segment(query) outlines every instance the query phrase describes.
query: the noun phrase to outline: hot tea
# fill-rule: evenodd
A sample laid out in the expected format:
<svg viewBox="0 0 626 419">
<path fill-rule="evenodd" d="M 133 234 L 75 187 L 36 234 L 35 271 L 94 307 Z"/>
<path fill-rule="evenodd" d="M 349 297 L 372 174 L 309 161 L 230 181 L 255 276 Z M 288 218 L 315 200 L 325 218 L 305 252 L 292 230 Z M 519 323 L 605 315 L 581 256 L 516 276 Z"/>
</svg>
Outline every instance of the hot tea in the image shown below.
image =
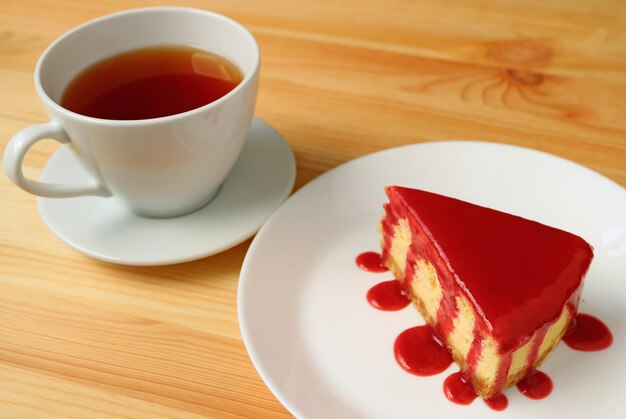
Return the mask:
<svg viewBox="0 0 626 419">
<path fill-rule="evenodd" d="M 217 100 L 231 91 L 242 81 L 242 75 L 238 68 L 226 59 L 213 53 L 185 46 L 159 46 L 129 51 L 107 58 L 92 65 L 75 77 L 66 89 L 60 103 L 65 108 L 76 113 L 96 118 L 116 120 L 135 120 L 157 118 L 181 113 L 200 107 Z"/>
</svg>

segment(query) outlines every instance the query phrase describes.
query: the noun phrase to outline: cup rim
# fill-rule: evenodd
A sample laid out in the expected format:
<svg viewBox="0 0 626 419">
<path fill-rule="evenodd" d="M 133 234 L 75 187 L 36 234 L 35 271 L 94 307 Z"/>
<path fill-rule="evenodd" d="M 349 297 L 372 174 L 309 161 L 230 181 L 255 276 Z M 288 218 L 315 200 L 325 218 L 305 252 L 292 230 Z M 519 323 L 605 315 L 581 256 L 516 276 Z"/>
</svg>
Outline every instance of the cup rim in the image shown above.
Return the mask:
<svg viewBox="0 0 626 419">
<path fill-rule="evenodd" d="M 135 8 L 109 14 L 92 19 L 77 26 L 64 33 L 53 41 L 43 52 L 36 63 L 34 75 L 36 91 L 45 103 L 59 111 L 83 122 L 111 126 L 129 126 L 146 125 L 172 122 L 201 113 L 208 109 L 220 105 L 245 87 L 257 75 L 260 64 L 260 52 L 258 44 L 255 38 L 247 28 L 233 19 L 215 12 L 191 7 L 166 6 Z M 222 20 L 237 27 L 251 42 L 254 48 L 253 67 L 235 88 L 217 100 L 191 110 L 166 116 L 146 119 L 122 120 L 98 118 L 88 116 L 74 112 L 62 106 L 51 98 L 41 84 L 41 68 L 45 59 L 53 49 L 71 35 L 93 24 L 127 15 L 144 13 L 150 11 L 180 11 L 201 14 Z"/>
</svg>

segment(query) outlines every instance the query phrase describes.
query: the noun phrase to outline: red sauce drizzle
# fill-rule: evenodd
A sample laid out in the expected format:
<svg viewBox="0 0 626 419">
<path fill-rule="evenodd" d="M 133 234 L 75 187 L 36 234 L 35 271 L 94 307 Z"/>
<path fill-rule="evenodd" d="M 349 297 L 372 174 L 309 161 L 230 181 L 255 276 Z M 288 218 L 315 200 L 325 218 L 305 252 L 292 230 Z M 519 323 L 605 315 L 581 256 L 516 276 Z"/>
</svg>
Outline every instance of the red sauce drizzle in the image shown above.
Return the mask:
<svg viewBox="0 0 626 419">
<path fill-rule="evenodd" d="M 372 287 L 368 292 L 366 296 L 369 303 L 375 308 L 386 311 L 396 311 L 404 308 L 411 303 L 407 293 L 400 283 L 400 282 L 394 279 L 389 281 L 382 282 Z"/>
<path fill-rule="evenodd" d="M 482 340 L 475 339 L 472 343 L 466 357 L 467 370 L 474 370 L 480 358 L 480 354 L 482 346 Z M 476 332 L 477 328 L 475 325 L 474 330 L 474 336 L 477 336 Z"/>
<path fill-rule="evenodd" d="M 496 411 L 502 411 L 506 409 L 508 405 L 508 400 L 506 396 L 501 393 L 497 395 L 485 400 L 484 401 L 487 406 Z"/>
<path fill-rule="evenodd" d="M 464 405 L 468 405 L 472 403 L 477 396 L 471 383 L 466 381 L 460 372 L 456 372 L 445 379 L 443 387 L 445 396 L 451 401 L 457 404 Z"/>
<path fill-rule="evenodd" d="M 552 381 L 548 375 L 540 371 L 535 371 L 518 382 L 516 385 L 520 392 L 527 397 L 536 400 L 545 398 L 552 392 L 553 386 Z"/>
<path fill-rule="evenodd" d="M 537 331 L 533 342 L 526 359 L 528 365 L 533 365 L 537 359 L 539 352 L 540 346 L 544 339 L 550 325 L 551 324 L 547 324 Z"/>
<path fill-rule="evenodd" d="M 533 366 L 537 360 L 540 346 L 544 339 L 548 329 L 550 325 L 547 324 L 537 331 L 526 358 L 526 363 L 527 365 L 524 374 L 528 373 L 532 370 Z"/>
<path fill-rule="evenodd" d="M 388 271 L 388 268 L 384 266 L 382 256 L 380 253 L 369 251 L 371 252 L 365 252 L 358 255 L 355 260 L 357 266 L 361 269 L 368 272 L 372 272 L 376 273 Z"/>
<path fill-rule="evenodd" d="M 588 314 L 578 313 L 574 319 L 568 331 L 563 340 L 570 348 L 581 351 L 598 351 L 608 348 L 612 343 L 613 336 L 607 326 L 600 320 Z"/>
<path fill-rule="evenodd" d="M 394 352 L 396 360 L 404 370 L 415 375 L 422 376 L 434 375 L 444 371 L 449 367 L 452 362 L 452 358 L 449 352 L 436 338 L 430 325 L 423 325 L 407 329 L 398 336 L 394 344 Z"/>
</svg>

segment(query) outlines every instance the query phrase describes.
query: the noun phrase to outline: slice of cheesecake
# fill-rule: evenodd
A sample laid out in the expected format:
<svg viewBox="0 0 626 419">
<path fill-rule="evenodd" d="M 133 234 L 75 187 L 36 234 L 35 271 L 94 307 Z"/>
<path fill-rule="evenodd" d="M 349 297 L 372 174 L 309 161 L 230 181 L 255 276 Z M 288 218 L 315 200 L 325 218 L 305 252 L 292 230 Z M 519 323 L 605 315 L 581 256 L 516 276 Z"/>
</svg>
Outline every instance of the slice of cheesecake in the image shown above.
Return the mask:
<svg viewBox="0 0 626 419">
<path fill-rule="evenodd" d="M 584 278 L 593 257 L 593 249 L 583 239 L 573 234 L 513 215 L 424 191 L 394 186 L 385 189 L 389 198 L 381 224 L 382 234 L 383 261 L 409 292 L 415 305 L 427 322 L 432 325 L 438 338 L 448 347 L 467 380 L 471 381 L 477 394 L 486 399 L 498 394 L 506 387 L 514 384 L 535 369 L 558 344 L 577 310 Z"/>
</svg>

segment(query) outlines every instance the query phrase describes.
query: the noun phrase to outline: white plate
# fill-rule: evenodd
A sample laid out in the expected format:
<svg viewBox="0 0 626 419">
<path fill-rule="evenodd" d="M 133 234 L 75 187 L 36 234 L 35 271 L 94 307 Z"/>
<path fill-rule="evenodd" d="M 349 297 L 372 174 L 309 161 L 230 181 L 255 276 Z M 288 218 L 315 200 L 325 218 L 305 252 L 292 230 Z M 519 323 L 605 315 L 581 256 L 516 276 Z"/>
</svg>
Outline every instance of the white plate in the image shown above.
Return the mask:
<svg viewBox="0 0 626 419">
<path fill-rule="evenodd" d="M 372 417 L 378 418 L 561 417 L 626 417 L 626 373 L 623 360 L 626 349 L 626 194 L 622 187 L 588 169 L 552 155 L 513 146 L 471 142 L 444 142 L 419 144 L 382 151 L 345 164 L 317 178 L 292 196 L 264 225 L 252 243 L 242 267 L 238 295 L 239 319 L 243 338 L 254 365 L 272 392 L 296 417 L 329 418 Z M 378 225 L 386 199 L 383 187 L 394 184 L 424 189 L 513 213 L 579 234 L 594 246 L 596 256 L 586 280 L 581 311 L 596 315 L 608 324 L 614 335 L 614 343 L 607 351 L 592 353 L 577 352 L 561 344 L 541 368 L 554 380 L 554 390 L 548 398 L 538 401 L 527 399 L 514 388 L 506 391 L 510 406 L 503 412 L 494 412 L 478 399 L 469 406 L 458 406 L 448 401 L 441 390 L 444 379 L 459 368 L 453 364 L 447 372 L 431 377 L 416 377 L 400 369 L 393 356 L 393 341 L 403 330 L 424 322 L 412 306 L 398 312 L 377 311 L 364 298 L 369 288 L 382 280 L 391 279 L 391 273 L 375 274 L 364 272 L 355 267 L 354 259 L 360 252 L 379 249 Z"/>
<path fill-rule="evenodd" d="M 146 218 L 131 214 L 116 198 L 85 197 L 61 199 L 38 198 L 39 209 L 44 221 L 53 233 L 71 247 L 94 258 L 114 263 L 130 265 L 163 265 L 183 262 L 201 258 L 223 251 L 240 243 L 253 235 L 267 218 L 275 211 L 291 192 L 295 178 L 295 159 L 288 143 L 268 124 L 255 117 L 241 155 L 217 195 L 209 204 L 194 212 L 180 217 L 163 219 Z M 50 160 L 42 174 L 42 181 L 57 183 L 88 181 L 87 175 L 69 149 L 62 147 Z"/>
</svg>

